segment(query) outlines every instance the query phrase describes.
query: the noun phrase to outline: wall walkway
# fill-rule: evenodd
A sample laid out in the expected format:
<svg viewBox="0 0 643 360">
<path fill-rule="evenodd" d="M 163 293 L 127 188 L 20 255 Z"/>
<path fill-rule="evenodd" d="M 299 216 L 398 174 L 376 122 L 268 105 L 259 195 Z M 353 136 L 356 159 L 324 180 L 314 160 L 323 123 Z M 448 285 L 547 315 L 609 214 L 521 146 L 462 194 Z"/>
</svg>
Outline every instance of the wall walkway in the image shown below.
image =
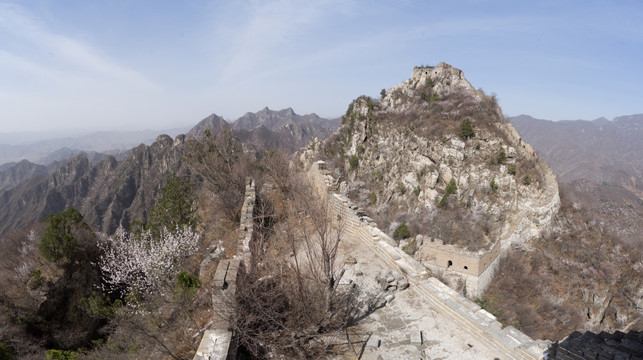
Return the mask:
<svg viewBox="0 0 643 360">
<path fill-rule="evenodd" d="M 320 196 L 328 202 L 333 217 L 337 216 L 341 217 L 344 234 L 358 239 L 384 259 L 393 267 L 404 273 L 407 277 L 412 289 L 421 294 L 425 301 L 430 302 L 439 311 L 447 315 L 463 329 L 473 336 L 486 339 L 489 345 L 508 359 L 540 359 L 549 342 L 536 341 L 511 326 L 503 327 L 494 316 L 472 301 L 464 297 L 438 280 L 430 277 L 424 266 L 398 248 L 390 237 L 377 228 L 375 222 L 362 212 L 344 196 L 329 192 L 328 186 L 334 182 L 326 170 L 324 162 L 318 162 L 313 164 L 308 174 Z"/>
<path fill-rule="evenodd" d="M 215 313 L 210 322 L 210 329 L 205 331 L 198 349 L 193 360 L 216 360 L 235 359 L 236 349 L 232 345 L 233 333 L 228 322 L 230 309 L 222 299 L 233 297 L 236 290 L 236 281 L 239 268 L 243 262 L 248 260 L 250 255 L 249 245 L 253 234 L 253 215 L 256 197 L 255 183 L 251 179 L 246 186 L 244 202 L 241 211 L 239 231 L 239 239 L 237 253 L 233 259 L 220 259 L 213 280 L 213 295 L 212 300 Z"/>
</svg>

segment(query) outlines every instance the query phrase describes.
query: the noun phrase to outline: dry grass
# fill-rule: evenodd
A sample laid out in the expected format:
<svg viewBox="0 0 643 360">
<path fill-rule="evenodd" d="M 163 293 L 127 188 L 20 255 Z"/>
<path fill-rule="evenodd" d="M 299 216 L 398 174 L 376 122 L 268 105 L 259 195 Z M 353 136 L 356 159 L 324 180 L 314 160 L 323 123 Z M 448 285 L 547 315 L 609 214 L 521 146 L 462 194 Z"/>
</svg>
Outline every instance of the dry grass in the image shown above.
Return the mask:
<svg viewBox="0 0 643 360">
<path fill-rule="evenodd" d="M 502 260 L 498 273 L 486 294 L 490 298 L 496 298 L 498 306 L 503 309 L 502 320 L 509 324 L 519 322 L 519 328 L 532 337 L 559 340 L 575 330 L 612 331 L 623 328 L 638 319 L 640 315 L 631 299 L 636 299 L 638 290 L 643 286 L 643 264 L 641 254 L 622 246 L 611 236 L 592 226 L 592 220 L 575 210 L 564 197 L 563 206 L 556 220 L 558 228 L 553 234 L 535 241 L 531 244 L 534 250 L 513 252 Z"/>
</svg>

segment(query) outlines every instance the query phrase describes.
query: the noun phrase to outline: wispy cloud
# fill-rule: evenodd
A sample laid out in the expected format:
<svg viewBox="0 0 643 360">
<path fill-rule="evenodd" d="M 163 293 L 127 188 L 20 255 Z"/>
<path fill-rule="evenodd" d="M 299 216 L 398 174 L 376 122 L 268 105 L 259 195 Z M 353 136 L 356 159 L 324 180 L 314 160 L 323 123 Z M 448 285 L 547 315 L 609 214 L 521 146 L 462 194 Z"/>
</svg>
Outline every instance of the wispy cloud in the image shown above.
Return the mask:
<svg viewBox="0 0 643 360">
<path fill-rule="evenodd" d="M 62 70 L 76 76 L 82 76 L 97 77 L 101 79 L 125 80 L 129 83 L 149 88 L 156 88 L 155 84 L 140 73 L 120 64 L 97 50 L 79 40 L 64 35 L 51 32 L 44 23 L 20 6 L 12 4 L 0 4 L 0 28 L 5 36 L 23 44 L 22 49 L 18 51 L 13 51 L 0 45 L 0 50 L 4 51 L 5 64 L 8 58 L 18 70 L 26 71 L 35 70 L 43 71 L 47 68 Z M 45 58 L 39 55 L 44 53 L 50 55 Z M 15 53 L 20 51 L 24 53 Z"/>
<path fill-rule="evenodd" d="M 328 1 L 305 2 L 290 0 L 278 0 L 267 2 L 254 2 L 249 5 L 236 10 L 246 12 L 243 23 L 235 24 L 225 23 L 222 27 L 234 26 L 234 32 L 225 31 L 225 33 L 234 35 L 229 43 L 228 56 L 222 67 L 218 84 L 228 84 L 241 77 L 247 80 L 256 77 L 263 77 L 262 72 L 272 72 L 271 68 L 294 54 L 288 53 L 298 35 L 321 22 L 329 11 L 347 7 L 348 2 L 344 3 L 336 0 Z M 224 32 L 221 27 L 219 31 Z"/>
</svg>

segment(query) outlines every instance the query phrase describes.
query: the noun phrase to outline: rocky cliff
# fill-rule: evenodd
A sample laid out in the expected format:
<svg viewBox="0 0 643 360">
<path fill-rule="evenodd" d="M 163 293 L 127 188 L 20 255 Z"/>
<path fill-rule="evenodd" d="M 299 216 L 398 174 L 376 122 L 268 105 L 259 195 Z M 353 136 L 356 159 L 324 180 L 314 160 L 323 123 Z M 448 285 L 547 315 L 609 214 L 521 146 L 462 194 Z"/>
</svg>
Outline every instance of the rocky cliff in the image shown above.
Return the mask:
<svg viewBox="0 0 643 360">
<path fill-rule="evenodd" d="M 3 205 L 0 209 L 0 238 L 13 229 L 26 227 L 48 215 L 62 211 L 69 207 L 77 208 L 85 216 L 85 221 L 98 231 L 112 233 L 121 224 L 127 229 L 132 220 L 146 220 L 146 210 L 151 208 L 160 184 L 169 173 L 181 171 L 181 154 L 184 136 L 180 135 L 174 140 L 166 135 L 160 135 L 151 146 L 140 145 L 132 150 L 128 157 L 120 161 L 111 156 L 93 166 L 83 153 L 62 166 L 51 175 L 34 177 L 1 194 L 0 201 Z"/>
<path fill-rule="evenodd" d="M 336 135 L 322 144 L 312 144 L 303 159 L 321 158 L 334 165 L 334 170 L 341 178 L 340 190 L 368 211 L 390 235 L 399 223 L 406 222 L 413 234 L 428 235 L 471 250 L 485 249 L 500 238 L 504 249 L 513 243 L 523 244 L 549 230 L 552 217 L 560 205 L 557 183 L 548 168 L 519 143 L 519 136 L 503 116 L 494 98 L 474 89 L 459 70 L 441 62 L 437 67 L 416 67 L 410 79 L 384 92 L 380 101 L 361 96 L 351 104 Z M 459 136 L 460 127 L 465 120 L 471 123 L 474 132 L 472 136 Z M 447 186 L 453 179 L 458 188 L 454 194 L 447 194 Z"/>
</svg>

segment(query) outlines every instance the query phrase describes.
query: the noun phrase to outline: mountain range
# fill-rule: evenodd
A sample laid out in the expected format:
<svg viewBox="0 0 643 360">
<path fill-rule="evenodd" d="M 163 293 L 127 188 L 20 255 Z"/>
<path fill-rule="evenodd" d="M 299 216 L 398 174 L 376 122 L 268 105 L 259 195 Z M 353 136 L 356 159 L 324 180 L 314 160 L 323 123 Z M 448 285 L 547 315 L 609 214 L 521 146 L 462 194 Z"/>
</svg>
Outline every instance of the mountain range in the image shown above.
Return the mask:
<svg viewBox="0 0 643 360">
<path fill-rule="evenodd" d="M 219 130 L 225 127 L 230 127 L 236 137 L 244 143 L 260 149 L 280 149 L 286 152 L 291 153 L 306 145 L 313 137 L 324 138 L 331 134 L 339 125 L 341 119 L 324 119 L 315 114 L 298 115 L 291 108 L 275 111 L 267 107 L 255 113 L 248 112 L 230 124 L 214 113 L 201 121 L 187 133 L 187 137 L 200 136 L 206 128 Z"/>
<path fill-rule="evenodd" d="M 0 133 L 0 164 L 11 162 L 18 162 L 25 159 L 38 164 L 46 165 L 53 161 L 65 161 L 83 151 L 87 153 L 98 152 L 111 155 L 115 155 L 128 150 L 140 144 L 150 145 L 160 133 L 164 133 L 173 136 L 186 132 L 189 128 L 175 128 L 165 130 L 119 131 L 103 131 L 86 134 L 43 138 L 41 134 L 24 134 Z"/>
<path fill-rule="evenodd" d="M 643 249 L 643 240 L 640 235 L 643 226 L 643 142 L 643 114 L 617 117 L 610 121 L 604 118 L 592 120 L 553 121 L 538 119 L 525 115 L 509 118 L 525 141 L 534 147 L 538 155 L 544 159 L 556 175 L 563 191 L 567 191 L 577 205 L 602 221 L 598 225 L 614 234 L 626 244 Z"/>
<path fill-rule="evenodd" d="M 266 108 L 256 113 L 248 113 L 241 117 L 240 124 L 231 124 L 215 114 L 206 117 L 184 135 L 178 135 L 173 139 L 167 135 L 159 135 L 151 145 L 141 144 L 116 156 L 92 152 L 82 152 L 63 164 L 53 162 L 50 168 L 24 160 L 18 163 L 7 163 L 0 167 L 0 238 L 12 230 L 26 227 L 50 214 L 57 213 L 71 206 L 76 208 L 85 216 L 85 220 L 96 230 L 111 234 L 120 226 L 128 227 L 132 220 L 144 220 L 155 198 L 161 182 L 171 173 L 182 172 L 181 156 L 185 138 L 200 136 L 207 127 L 217 131 L 229 126 L 244 146 L 259 150 L 264 149 L 281 149 L 292 152 L 315 137 L 324 137 L 331 133 L 337 121 L 324 119 L 314 114 L 298 115 L 291 109 L 276 111 Z M 58 149 L 57 153 L 63 153 L 68 156 L 74 153 Z"/>
<path fill-rule="evenodd" d="M 581 179 L 587 179 L 595 183 L 605 182 L 622 186 L 642 196 L 643 192 L 643 142 L 643 114 L 616 117 L 612 121 L 602 118 L 591 121 L 580 120 L 570 121 L 552 121 L 537 119 L 523 114 L 509 119 L 522 135 L 544 158 L 560 180 L 566 182 Z"/>
</svg>

